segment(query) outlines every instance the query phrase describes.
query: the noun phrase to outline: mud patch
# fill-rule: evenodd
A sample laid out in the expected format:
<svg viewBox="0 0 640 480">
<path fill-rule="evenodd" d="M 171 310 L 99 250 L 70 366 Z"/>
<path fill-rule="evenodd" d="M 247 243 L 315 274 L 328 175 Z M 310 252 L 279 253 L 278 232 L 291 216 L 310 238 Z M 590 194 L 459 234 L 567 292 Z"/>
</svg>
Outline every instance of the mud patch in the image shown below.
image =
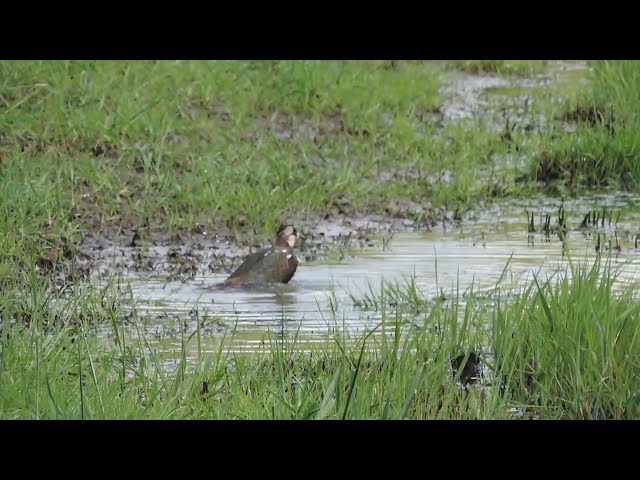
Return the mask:
<svg viewBox="0 0 640 480">
<path fill-rule="evenodd" d="M 479 118 L 493 120 L 495 110 L 499 103 L 493 98 L 487 96 L 487 92 L 500 88 L 511 88 L 516 87 L 523 89 L 545 86 L 551 83 L 552 79 L 551 75 L 544 75 L 534 79 L 509 79 L 497 76 L 476 76 L 457 72 L 449 74 L 445 77 L 445 84 L 440 93 L 447 97 L 440 108 L 443 113 L 445 121 L 457 121 L 465 119 Z M 509 99 L 512 105 L 518 105 L 522 106 L 522 111 L 516 113 L 526 113 L 526 108 L 530 101 L 529 95 Z M 494 125 L 494 129 L 500 129 L 503 125 Z M 511 122 L 519 120 L 515 118 Z M 504 99 L 501 106 L 504 106 Z"/>
<path fill-rule="evenodd" d="M 323 115 L 317 120 L 303 117 L 299 115 L 277 112 L 269 116 L 265 115 L 258 116 L 255 121 L 255 128 L 245 135 L 245 139 L 251 139 L 255 140 L 266 133 L 271 133 L 279 140 L 297 142 L 301 140 L 312 140 L 316 145 L 321 143 L 329 137 L 339 135 L 366 135 L 370 133 L 364 129 L 348 128 L 345 124 L 345 120 L 342 112 L 335 112 Z"/>
<path fill-rule="evenodd" d="M 35 260 L 34 271 L 41 277 L 49 279 L 57 290 L 77 282 L 88 281 L 93 261 L 91 257 L 78 250 L 78 248 L 65 238 L 60 238 L 53 241 L 46 242 L 42 255 Z"/>
<path fill-rule="evenodd" d="M 21 152 L 31 156 L 47 154 L 75 156 L 81 154 L 89 154 L 95 157 L 102 157 L 114 159 L 122 157 L 122 154 L 119 148 L 111 142 L 103 140 L 88 140 L 84 141 L 75 139 L 65 138 L 60 139 L 54 138 L 38 138 L 28 133 L 24 133 L 19 135 L 0 134 L 0 148 L 5 149 L 18 148 Z"/>
<path fill-rule="evenodd" d="M 134 275 L 161 276 L 168 279 L 186 281 L 202 273 L 230 274 L 250 253 L 269 244 L 270 238 L 246 233 L 232 233 L 226 229 L 220 229 L 218 233 L 210 233 L 216 229 L 199 224 L 190 229 L 169 235 L 158 229 L 125 228 L 100 236 L 86 235 L 77 248 L 85 258 L 92 258 L 99 275 L 104 278 L 114 275 Z M 311 219 L 305 219 L 295 216 L 283 219 L 283 223 L 295 225 L 301 236 L 299 254 L 302 260 L 309 262 L 322 261 L 335 249 L 352 249 L 359 250 L 379 247 L 386 237 L 398 232 L 426 231 L 441 223 L 430 221 L 430 213 L 424 205 L 407 201 L 390 202 L 388 214 L 374 215 L 344 214 L 337 206 L 327 213 L 318 215 Z M 421 222 L 407 218 L 407 214 L 420 215 Z M 443 215 L 444 222 L 451 221 L 453 214 Z"/>
<path fill-rule="evenodd" d="M 445 123 L 474 119 L 481 120 L 486 127 L 498 133 L 503 130 L 505 122 L 518 126 L 520 130 L 528 132 L 539 132 L 544 125 L 546 120 L 542 114 L 533 114 L 531 107 L 536 98 L 532 91 L 547 88 L 552 85 L 558 87 L 564 80 L 563 72 L 587 72 L 587 65 L 582 62 L 549 62 L 548 72 L 531 77 L 506 77 L 494 74 L 474 74 L 463 72 L 443 72 L 443 86 L 440 92 L 446 99 L 440 107 Z"/>
</svg>

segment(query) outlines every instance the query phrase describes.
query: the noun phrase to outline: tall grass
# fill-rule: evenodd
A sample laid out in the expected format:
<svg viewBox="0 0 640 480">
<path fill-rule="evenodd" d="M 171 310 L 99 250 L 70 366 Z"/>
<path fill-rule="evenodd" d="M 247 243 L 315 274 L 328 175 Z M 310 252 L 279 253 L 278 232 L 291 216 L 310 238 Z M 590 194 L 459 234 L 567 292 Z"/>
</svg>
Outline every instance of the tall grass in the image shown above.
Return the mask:
<svg viewBox="0 0 640 480">
<path fill-rule="evenodd" d="M 496 377 L 501 381 L 506 398 L 511 398 L 545 418 L 615 419 L 637 419 L 640 415 L 640 358 L 637 354 L 640 349 L 640 306 L 634 289 L 614 290 L 615 274 L 607 261 L 603 266 L 598 258 L 591 267 L 572 265 L 561 279 L 535 280 L 523 295 L 516 298 L 513 303 L 497 305 L 492 316 L 492 348 L 495 358 Z"/>
</svg>

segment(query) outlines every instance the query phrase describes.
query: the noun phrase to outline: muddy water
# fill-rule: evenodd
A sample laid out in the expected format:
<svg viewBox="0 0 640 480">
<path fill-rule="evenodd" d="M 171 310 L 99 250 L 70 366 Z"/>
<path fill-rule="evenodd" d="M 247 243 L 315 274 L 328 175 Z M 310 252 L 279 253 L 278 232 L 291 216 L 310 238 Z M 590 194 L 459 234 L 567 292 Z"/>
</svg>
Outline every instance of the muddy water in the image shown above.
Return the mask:
<svg viewBox="0 0 640 480">
<path fill-rule="evenodd" d="M 147 274 L 140 278 L 130 273 L 128 278 L 141 331 L 153 346 L 168 353 L 180 351 L 183 338 L 195 333 L 200 323 L 201 349 L 215 351 L 224 335 L 227 348 L 245 351 L 260 347 L 268 333 L 289 337 L 300 335 L 311 341 L 325 339 L 327 334 L 345 327 L 355 334 L 380 323 L 381 311 L 372 306 L 354 305 L 353 298 L 380 296 L 382 282 L 404 282 L 412 276 L 427 304 L 415 317 L 416 322 L 428 309 L 428 303 L 440 293 L 448 294 L 465 291 L 473 285 L 475 291 L 492 290 L 500 279 L 501 289 L 515 288 L 532 279 L 534 273 L 543 278 L 568 267 L 567 254 L 563 255 L 563 245 L 556 235 L 547 236 L 539 231 L 531 236 L 527 231 L 525 208 L 536 212 L 535 227 L 539 230 L 541 213 L 550 213 L 553 227 L 557 220 L 559 201 L 529 200 L 495 205 L 489 209 L 469 214 L 460 226 L 450 226 L 423 233 L 397 233 L 387 246 L 344 252 L 343 257 L 332 262 L 303 263 L 289 285 L 254 288 L 221 290 L 215 287 L 227 275 L 202 273 L 187 281 L 173 281 Z M 601 235 L 602 256 L 611 254 L 613 265 L 620 268 L 619 286 L 640 281 L 640 254 L 635 239 L 640 230 L 640 197 L 614 196 L 587 198 L 564 203 L 569 231 L 566 252 L 576 261 L 592 261 L 596 256 L 597 234 Z M 579 227 L 587 211 L 596 207 L 601 212 L 603 205 L 613 212 L 611 226 L 608 219 L 596 229 L 584 230 Z M 393 314 L 394 309 L 410 310 L 409 306 L 386 304 L 386 315 Z M 195 354 L 197 342 L 191 341 L 187 349 Z M 615 222 L 619 211 L 621 215 L 616 228 Z M 113 335 L 105 329 L 105 336 Z"/>
</svg>

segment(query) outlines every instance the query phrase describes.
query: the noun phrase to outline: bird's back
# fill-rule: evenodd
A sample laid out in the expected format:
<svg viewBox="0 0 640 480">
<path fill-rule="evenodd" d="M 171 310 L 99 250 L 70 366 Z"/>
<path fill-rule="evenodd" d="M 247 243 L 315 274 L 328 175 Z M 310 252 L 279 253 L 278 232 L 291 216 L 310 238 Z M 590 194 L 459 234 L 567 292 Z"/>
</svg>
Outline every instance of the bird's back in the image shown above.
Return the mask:
<svg viewBox="0 0 640 480">
<path fill-rule="evenodd" d="M 294 275 L 297 268 L 298 262 L 296 257 L 291 249 L 279 247 L 273 247 L 260 250 L 248 256 L 242 264 L 225 280 L 224 285 L 229 287 L 247 283 L 274 282 L 287 283 Z"/>
</svg>

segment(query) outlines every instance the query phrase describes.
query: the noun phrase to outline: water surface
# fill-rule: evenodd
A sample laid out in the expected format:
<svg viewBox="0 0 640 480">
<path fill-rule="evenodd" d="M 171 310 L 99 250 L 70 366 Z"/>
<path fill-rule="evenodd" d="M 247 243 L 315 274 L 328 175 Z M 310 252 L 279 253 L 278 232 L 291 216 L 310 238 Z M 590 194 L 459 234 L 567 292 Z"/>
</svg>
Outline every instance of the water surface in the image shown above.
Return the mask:
<svg viewBox="0 0 640 480">
<path fill-rule="evenodd" d="M 640 230 L 640 197 L 621 196 L 593 196 L 564 203 L 569 231 L 565 248 L 556 234 L 546 235 L 540 229 L 545 214 L 550 213 L 552 228 L 556 223 L 560 201 L 528 200 L 504 203 L 467 215 L 460 227 L 453 224 L 422 233 L 396 233 L 388 245 L 371 248 L 345 250 L 338 260 L 301 264 L 291 282 L 286 285 L 228 289 L 215 288 L 227 275 L 201 273 L 189 281 L 169 281 L 163 276 L 128 274 L 136 311 L 148 340 L 161 350 L 180 351 L 183 338 L 195 332 L 200 321 L 201 348 L 214 351 L 225 334 L 227 347 L 245 351 L 261 346 L 268 333 L 291 337 L 299 334 L 310 340 L 324 340 L 328 332 L 344 328 L 357 334 L 380 323 L 381 310 L 354 304 L 353 299 L 380 297 L 382 283 L 404 283 L 413 278 L 423 298 L 429 302 L 440 294 L 451 295 L 458 290 L 490 291 L 498 284 L 505 291 L 525 285 L 535 274 L 544 279 L 560 270 L 567 271 L 569 257 L 575 262 L 593 262 L 597 255 L 611 256 L 612 265 L 619 269 L 618 287 L 640 281 L 640 252 L 636 246 L 636 236 Z M 612 212 L 611 225 L 606 214 L 605 224 L 588 230 L 578 228 L 587 211 L 604 207 Z M 536 234 L 528 233 L 525 209 L 535 212 Z M 601 245 L 600 253 L 595 252 L 599 232 Z M 386 304 L 386 315 L 395 308 Z M 414 320 L 419 321 L 424 312 L 419 312 Z M 106 328 L 105 335 L 113 335 Z"/>
</svg>

